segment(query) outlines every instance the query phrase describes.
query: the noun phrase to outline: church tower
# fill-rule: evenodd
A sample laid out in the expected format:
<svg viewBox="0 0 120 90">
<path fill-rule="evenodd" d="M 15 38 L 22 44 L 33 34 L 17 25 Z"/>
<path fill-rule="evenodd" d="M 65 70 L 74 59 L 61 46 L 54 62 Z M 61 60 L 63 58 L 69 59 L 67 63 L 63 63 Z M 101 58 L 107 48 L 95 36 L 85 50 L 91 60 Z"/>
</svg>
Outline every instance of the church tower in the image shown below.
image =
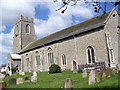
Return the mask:
<svg viewBox="0 0 120 90">
<path fill-rule="evenodd" d="M 30 43 L 36 40 L 36 38 L 34 26 L 33 18 L 31 18 L 25 17 L 21 15 L 19 20 L 15 23 L 14 33 L 13 42 L 13 53 L 17 53 Z"/>
</svg>

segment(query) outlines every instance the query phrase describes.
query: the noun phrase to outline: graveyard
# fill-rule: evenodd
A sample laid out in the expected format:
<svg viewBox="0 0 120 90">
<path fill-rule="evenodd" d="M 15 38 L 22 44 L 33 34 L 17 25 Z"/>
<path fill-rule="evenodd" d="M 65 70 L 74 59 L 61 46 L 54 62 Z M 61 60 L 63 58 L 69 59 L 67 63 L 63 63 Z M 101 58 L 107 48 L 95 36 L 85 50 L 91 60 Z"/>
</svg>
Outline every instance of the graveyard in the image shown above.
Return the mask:
<svg viewBox="0 0 120 90">
<path fill-rule="evenodd" d="M 14 74 L 11 76 L 7 76 L 2 80 L 6 82 L 6 88 L 64 88 L 65 81 L 67 78 L 69 82 L 70 81 L 69 83 L 68 81 L 68 86 L 66 84 L 66 87 L 71 87 L 74 89 L 75 88 L 117 88 L 119 87 L 118 78 L 119 80 L 118 76 L 120 76 L 120 72 L 119 72 L 115 74 L 113 73 L 108 75 L 102 74 L 104 75 L 100 78 L 96 80 L 95 78 L 95 82 L 96 81 L 94 84 L 94 77 L 97 75 L 93 74 L 92 75 L 92 79 L 91 79 L 92 81 L 90 85 L 90 73 L 75 73 L 71 71 L 63 71 L 62 73 L 48 74 L 48 72 L 37 72 L 37 81 L 34 77 L 32 82 L 30 78 L 31 78 L 33 74 L 32 72 L 26 73 L 25 74 L 25 75 Z M 16 82 L 19 78 L 19 80 L 24 79 L 25 81 L 23 82 Z M 14 78 L 13 81 L 10 81 L 10 79 L 11 79 Z M 15 81 L 14 83 L 14 79 L 18 79 Z M 99 76 L 101 75 L 98 72 Z"/>
</svg>

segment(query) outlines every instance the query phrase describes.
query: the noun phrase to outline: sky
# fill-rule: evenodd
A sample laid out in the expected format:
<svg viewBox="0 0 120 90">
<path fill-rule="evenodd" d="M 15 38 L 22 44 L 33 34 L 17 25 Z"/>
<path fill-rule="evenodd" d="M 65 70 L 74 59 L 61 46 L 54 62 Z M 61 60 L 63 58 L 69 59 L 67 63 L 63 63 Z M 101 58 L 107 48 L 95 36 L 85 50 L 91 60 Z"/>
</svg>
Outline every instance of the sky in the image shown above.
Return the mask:
<svg viewBox="0 0 120 90">
<path fill-rule="evenodd" d="M 97 15 L 102 13 L 103 12 L 97 13 L 95 13 L 92 6 L 84 4 L 83 2 L 78 2 L 77 5 L 73 6 L 70 6 L 74 3 L 70 3 L 70 4 L 64 14 L 60 13 L 62 9 L 58 11 L 56 11 L 57 9 L 61 7 L 62 3 L 61 4 L 61 0 L 58 0 L 58 2 L 52 2 L 55 0 L 0 0 L 0 64 L 4 64 L 7 63 L 7 57 L 8 53 L 12 53 L 13 40 L 14 26 L 16 20 L 19 19 L 20 15 L 22 15 L 30 18 L 34 18 L 34 23 L 35 31 L 37 38 L 38 39 L 39 39 L 53 33 L 68 27 L 74 25 L 83 21 L 91 18 L 96 16 Z M 112 7 L 108 5 L 109 7 L 107 8 L 108 12 Z M 101 5 L 104 5 L 102 2 Z"/>
</svg>

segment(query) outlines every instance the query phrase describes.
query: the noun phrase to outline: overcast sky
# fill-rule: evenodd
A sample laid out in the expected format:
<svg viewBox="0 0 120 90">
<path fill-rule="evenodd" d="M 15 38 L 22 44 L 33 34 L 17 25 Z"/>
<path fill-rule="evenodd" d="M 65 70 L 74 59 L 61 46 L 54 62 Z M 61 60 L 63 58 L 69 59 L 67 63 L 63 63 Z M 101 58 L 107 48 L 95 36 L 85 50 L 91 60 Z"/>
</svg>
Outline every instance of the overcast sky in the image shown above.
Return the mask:
<svg viewBox="0 0 120 90">
<path fill-rule="evenodd" d="M 64 28 L 65 28 L 78 23 L 82 21 L 86 20 L 93 17 L 97 15 L 98 14 L 94 12 L 93 7 L 84 5 L 83 3 L 79 2 L 77 5 L 73 6 L 70 5 L 64 14 L 60 14 L 61 10 L 57 11 L 55 10 L 58 9 L 61 5 L 63 3 L 59 2 L 54 3 L 53 0 L 0 0 L 0 37 L 0 64 L 3 63 L 3 64 L 7 62 L 7 54 L 11 52 L 12 52 L 13 41 L 14 23 L 20 16 L 21 15 L 26 16 L 30 18 L 34 18 L 35 28 L 35 32 L 37 36 L 37 39 L 39 39 L 45 36 L 63 29 Z"/>
</svg>

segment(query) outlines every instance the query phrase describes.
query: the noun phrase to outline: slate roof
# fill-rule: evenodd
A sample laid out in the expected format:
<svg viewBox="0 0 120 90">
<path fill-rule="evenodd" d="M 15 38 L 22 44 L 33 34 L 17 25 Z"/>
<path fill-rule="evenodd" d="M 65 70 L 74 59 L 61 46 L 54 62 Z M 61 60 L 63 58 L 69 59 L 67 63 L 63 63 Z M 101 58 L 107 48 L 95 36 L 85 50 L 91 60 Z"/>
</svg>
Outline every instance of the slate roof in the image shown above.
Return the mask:
<svg viewBox="0 0 120 90">
<path fill-rule="evenodd" d="M 92 30 L 94 28 L 101 27 L 99 26 L 104 26 L 104 22 L 106 19 L 110 12 L 108 12 L 108 13 L 100 15 L 91 19 L 85 21 L 80 23 L 67 28 L 52 34 L 45 37 L 41 39 L 37 40 L 34 42 L 29 44 L 18 53 L 21 54 L 19 53 L 24 53 L 24 52 L 32 50 L 38 47 L 41 47 L 45 45 L 45 44 L 49 44 L 50 43 L 58 40 L 63 39 L 72 35 L 79 34 L 77 33 L 81 33 Z"/>
</svg>

